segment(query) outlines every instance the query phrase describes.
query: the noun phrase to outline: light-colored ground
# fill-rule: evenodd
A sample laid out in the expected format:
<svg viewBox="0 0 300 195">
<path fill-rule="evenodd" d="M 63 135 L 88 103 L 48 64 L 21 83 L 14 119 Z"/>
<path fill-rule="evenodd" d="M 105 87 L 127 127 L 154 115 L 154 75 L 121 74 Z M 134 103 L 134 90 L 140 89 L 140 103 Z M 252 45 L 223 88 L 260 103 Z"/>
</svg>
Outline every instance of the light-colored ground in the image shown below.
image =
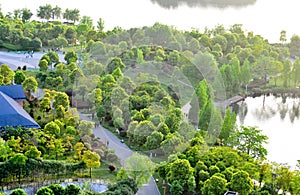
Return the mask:
<svg viewBox="0 0 300 195">
<path fill-rule="evenodd" d="M 123 143 L 112 133 L 100 125 L 99 127 L 93 129 L 95 136 L 100 138 L 100 139 L 103 143 L 107 143 L 108 140 L 109 142 L 108 148 L 114 150 L 116 155 L 120 158 L 122 166 L 125 162 L 127 158 L 133 155 L 133 151 L 129 148 Z M 137 195 L 160 195 L 160 193 L 155 182 L 153 177 L 152 176 L 148 183 L 143 186 L 137 193 Z M 82 120 L 92 121 L 91 118 L 84 114 L 79 113 L 81 121 Z"/>
<path fill-rule="evenodd" d="M 21 68 L 26 65 L 28 69 L 29 68 L 38 68 L 38 65 L 40 58 L 46 53 L 42 52 L 34 52 L 32 56 L 32 57 L 26 53 L 24 55 L 24 52 L 0 52 L 0 65 L 3 64 L 7 64 L 12 70 L 16 70 L 19 65 Z M 59 55 L 60 61 L 64 62 L 64 57 L 62 53 L 58 53 Z"/>
</svg>

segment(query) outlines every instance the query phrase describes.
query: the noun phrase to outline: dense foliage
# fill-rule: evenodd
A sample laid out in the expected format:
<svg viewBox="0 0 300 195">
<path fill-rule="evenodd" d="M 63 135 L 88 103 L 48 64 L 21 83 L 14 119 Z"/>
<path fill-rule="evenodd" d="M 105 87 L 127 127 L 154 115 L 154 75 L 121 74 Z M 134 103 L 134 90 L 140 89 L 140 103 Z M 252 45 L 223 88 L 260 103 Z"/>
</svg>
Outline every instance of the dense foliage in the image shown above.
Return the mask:
<svg viewBox="0 0 300 195">
<path fill-rule="evenodd" d="M 119 160 L 93 133 L 94 124 L 80 119 L 76 108 L 88 110 L 96 121 L 115 129 L 128 145 L 162 161 L 157 167 L 144 156 L 134 155 L 128 159 L 125 169 L 120 170 L 118 178 L 131 178 L 111 186 L 106 194 L 135 194 L 138 187 L 147 182 L 154 169 L 172 194 L 222 194 L 227 190 L 237 191 L 241 194 L 275 194 L 281 189 L 295 194 L 299 193 L 299 171 L 292 171 L 284 165 L 273 164 L 265 160 L 267 152 L 263 145 L 267 142 L 267 137 L 261 134 L 261 130 L 253 127 L 236 127 L 236 115 L 229 109 L 225 110 L 222 105 L 225 100 L 234 95 L 260 91 L 259 88 L 286 87 L 294 88 L 299 85 L 300 60 L 295 58 L 299 57 L 300 39 L 298 35 L 293 36 L 290 43 L 286 43 L 284 30 L 280 36 L 280 44 L 270 44 L 262 37 L 251 32 L 244 31 L 241 25 L 236 24 L 227 29 L 220 25 L 202 32 L 195 30 L 183 32 L 169 26 L 157 23 L 150 27 L 136 28 L 126 30 L 116 27 L 113 31 L 103 32 L 104 22 L 99 18 L 98 31 L 94 29 L 92 20 L 87 16 L 83 16 L 79 23 L 79 11 L 67 9 L 64 13 L 56 6 L 46 5 L 39 8 L 38 15 L 44 22 L 31 21 L 26 9 L 22 10 L 22 14 L 8 15 L 0 17 L 0 46 L 14 50 L 40 50 L 46 47 L 54 48 L 44 54 L 37 65 L 40 70 L 32 71 L 18 69 L 14 72 L 6 65 L 1 65 L 0 74 L 0 85 L 8 85 L 15 83 L 23 84 L 27 99 L 23 107 L 42 126 L 40 130 L 7 129 L 1 133 L 0 144 L 0 182 L 10 182 L 17 178 L 19 182 L 26 178 L 34 181 L 40 178 L 78 174 L 78 169 L 89 168 L 92 177 L 92 169 L 100 167 L 101 161 L 115 162 Z M 76 52 L 72 50 L 64 53 L 64 63 L 59 60 L 58 55 L 64 46 L 77 44 L 81 47 Z M 40 100 L 31 95 L 38 87 L 44 89 L 45 94 Z M 70 23 L 64 24 L 57 20 L 62 15 Z M 185 109 L 185 105 L 190 105 L 191 109 Z M 254 185 L 253 180 L 258 181 L 259 185 Z"/>
</svg>

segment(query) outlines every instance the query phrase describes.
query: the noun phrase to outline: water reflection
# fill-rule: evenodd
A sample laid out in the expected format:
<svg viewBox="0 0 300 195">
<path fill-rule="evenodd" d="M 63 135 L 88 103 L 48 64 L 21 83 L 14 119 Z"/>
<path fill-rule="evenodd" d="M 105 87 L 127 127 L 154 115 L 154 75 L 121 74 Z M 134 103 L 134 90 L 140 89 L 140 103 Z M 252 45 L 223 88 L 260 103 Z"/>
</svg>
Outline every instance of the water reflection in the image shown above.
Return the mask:
<svg viewBox="0 0 300 195">
<path fill-rule="evenodd" d="M 251 118 L 253 118 L 257 121 L 265 122 L 278 115 L 281 121 L 285 121 L 288 114 L 290 124 L 291 123 L 294 123 L 295 119 L 299 120 L 300 98 L 289 97 L 285 95 L 281 96 L 274 96 L 272 95 L 268 96 L 264 95 L 259 97 L 254 98 L 248 97 L 250 98 L 246 98 L 251 101 L 250 106 L 251 114 Z M 250 101 L 246 101 L 239 104 L 237 104 L 232 107 L 233 110 L 237 115 L 239 119 L 239 122 L 242 126 L 248 113 L 248 103 L 246 103 Z"/>
<path fill-rule="evenodd" d="M 298 121 L 299 119 L 299 112 L 300 108 L 298 107 L 300 107 L 300 103 L 298 102 L 299 103 L 294 102 L 291 110 L 289 110 L 289 115 L 291 123 L 294 123 L 295 117 Z"/>
<path fill-rule="evenodd" d="M 256 0 L 151 0 L 151 2 L 156 3 L 162 7 L 165 8 L 169 9 L 173 9 L 178 7 L 182 5 L 187 5 L 190 7 L 214 7 L 218 8 L 235 7 L 244 7 L 250 5 L 254 5 L 256 2 Z"/>
<path fill-rule="evenodd" d="M 271 161 L 279 163 L 288 163 L 291 167 L 295 167 L 300 158 L 299 147 L 300 149 L 300 144 L 299 140 L 300 134 L 300 98 L 285 95 L 283 96 L 277 96 L 271 95 L 267 96 L 262 96 L 253 98 L 248 96 L 245 101 L 240 103 L 232 109 L 237 113 L 237 125 L 251 126 L 255 126 L 263 131 L 262 133 L 268 136 L 269 140 L 265 147 L 268 151 L 268 155 L 267 158 Z"/>
<path fill-rule="evenodd" d="M 246 102 L 241 102 L 241 104 L 234 104 L 232 108 L 232 111 L 236 113 L 239 119 L 239 123 L 242 125 L 244 125 L 245 118 L 248 112 L 248 106 Z"/>
</svg>

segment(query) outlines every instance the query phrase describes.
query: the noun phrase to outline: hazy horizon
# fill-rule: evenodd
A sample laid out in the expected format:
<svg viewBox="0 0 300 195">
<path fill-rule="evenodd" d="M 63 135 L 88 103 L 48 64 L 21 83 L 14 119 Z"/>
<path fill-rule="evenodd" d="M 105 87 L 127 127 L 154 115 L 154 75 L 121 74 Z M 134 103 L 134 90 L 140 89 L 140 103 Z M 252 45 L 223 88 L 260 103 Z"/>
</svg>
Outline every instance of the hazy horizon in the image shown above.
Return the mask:
<svg viewBox="0 0 300 195">
<path fill-rule="evenodd" d="M 250 5 L 242 8 L 236 8 L 232 7 L 222 9 L 210 7 L 197 7 L 193 8 L 183 5 L 173 9 L 167 9 L 160 6 L 156 3 L 151 2 L 151 0 L 129 0 L 125 1 L 117 0 L 104 1 L 95 3 L 95 1 L 89 0 L 82 1 L 76 0 L 71 1 L 47 0 L 39 0 L 41 1 L 31 0 L 22 1 L 16 0 L 11 0 L 0 3 L 4 13 L 11 12 L 15 9 L 28 8 L 36 15 L 36 11 L 40 5 L 50 4 L 53 6 L 57 5 L 64 10 L 68 8 L 72 9 L 79 8 L 81 16 L 86 15 L 91 17 L 95 22 L 101 17 L 105 23 L 105 30 L 110 30 L 117 26 L 127 29 L 132 28 L 137 28 L 145 26 L 152 26 L 155 22 L 159 22 L 165 24 L 173 26 L 180 30 L 185 30 L 198 29 L 202 32 L 205 27 L 212 28 L 219 24 L 223 24 L 226 29 L 235 24 L 243 24 L 244 29 L 261 35 L 271 42 L 279 42 L 280 30 L 286 30 L 288 41 L 293 34 L 300 34 L 300 28 L 297 27 L 297 15 L 300 2 L 289 0 L 280 0 L 276 1 L 268 0 L 258 0 L 254 5 Z"/>
</svg>

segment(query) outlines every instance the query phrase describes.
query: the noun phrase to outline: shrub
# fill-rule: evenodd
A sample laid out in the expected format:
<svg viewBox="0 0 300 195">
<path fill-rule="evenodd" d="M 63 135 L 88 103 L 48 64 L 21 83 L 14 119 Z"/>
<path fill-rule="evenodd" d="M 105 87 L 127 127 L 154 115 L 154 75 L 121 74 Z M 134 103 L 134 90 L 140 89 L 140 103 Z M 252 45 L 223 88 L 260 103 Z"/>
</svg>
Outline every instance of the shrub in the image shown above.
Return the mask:
<svg viewBox="0 0 300 195">
<path fill-rule="evenodd" d="M 47 187 L 49 188 L 53 191 L 54 195 L 60 195 L 64 194 L 65 190 L 64 187 L 63 187 L 59 184 L 52 184 Z"/>
<path fill-rule="evenodd" d="M 112 153 L 108 153 L 106 157 L 107 161 L 112 162 L 114 162 L 118 161 L 118 158 L 116 154 Z"/>
<path fill-rule="evenodd" d="M 49 188 L 47 187 L 42 187 L 37 191 L 36 195 L 54 195 L 53 191 Z"/>
<path fill-rule="evenodd" d="M 115 171 L 116 167 L 115 165 L 111 164 L 108 166 L 110 172 L 111 172 Z"/>
<path fill-rule="evenodd" d="M 65 195 L 79 195 L 81 193 L 81 189 L 78 185 L 72 184 L 68 184 L 65 189 Z"/>
<path fill-rule="evenodd" d="M 27 195 L 25 191 L 22 189 L 17 189 L 13 190 L 10 194 L 11 195 Z"/>
</svg>

